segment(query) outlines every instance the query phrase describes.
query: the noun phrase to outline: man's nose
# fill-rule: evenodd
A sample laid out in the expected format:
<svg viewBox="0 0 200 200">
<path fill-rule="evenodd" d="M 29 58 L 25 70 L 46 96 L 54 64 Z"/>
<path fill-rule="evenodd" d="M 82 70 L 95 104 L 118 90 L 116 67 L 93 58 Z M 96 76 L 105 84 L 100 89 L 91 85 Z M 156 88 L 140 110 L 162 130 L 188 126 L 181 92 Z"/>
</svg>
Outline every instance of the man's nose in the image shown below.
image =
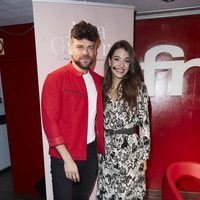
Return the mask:
<svg viewBox="0 0 200 200">
<path fill-rule="evenodd" d="M 86 48 L 85 47 L 82 53 L 82 54 L 87 55 L 88 55 L 88 49 Z"/>
</svg>

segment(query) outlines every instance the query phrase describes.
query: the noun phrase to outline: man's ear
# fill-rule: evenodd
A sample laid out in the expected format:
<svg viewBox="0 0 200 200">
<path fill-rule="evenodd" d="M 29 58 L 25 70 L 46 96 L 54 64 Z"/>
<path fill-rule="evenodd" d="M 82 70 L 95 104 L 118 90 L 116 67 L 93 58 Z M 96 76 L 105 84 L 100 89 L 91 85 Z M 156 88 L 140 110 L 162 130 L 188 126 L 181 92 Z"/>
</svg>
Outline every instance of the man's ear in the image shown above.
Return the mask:
<svg viewBox="0 0 200 200">
<path fill-rule="evenodd" d="M 72 47 L 71 42 L 68 46 L 68 50 L 70 55 L 72 55 Z"/>
<path fill-rule="evenodd" d="M 101 39 L 100 38 L 96 41 L 95 48 L 95 55 L 97 55 L 98 51 L 98 50 L 100 47 L 101 43 Z"/>
</svg>

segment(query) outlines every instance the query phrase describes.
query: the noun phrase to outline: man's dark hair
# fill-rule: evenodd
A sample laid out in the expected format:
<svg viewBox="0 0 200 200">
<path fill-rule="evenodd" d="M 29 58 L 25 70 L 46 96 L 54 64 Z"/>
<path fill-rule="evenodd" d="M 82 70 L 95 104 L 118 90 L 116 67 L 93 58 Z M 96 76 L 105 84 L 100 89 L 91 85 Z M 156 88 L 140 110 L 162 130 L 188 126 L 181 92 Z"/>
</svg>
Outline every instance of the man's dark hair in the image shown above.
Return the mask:
<svg viewBox="0 0 200 200">
<path fill-rule="evenodd" d="M 80 21 L 79 23 L 75 24 L 71 31 L 71 38 L 74 38 L 78 40 L 86 39 L 90 41 L 96 42 L 100 38 L 99 35 L 98 31 L 96 26 L 91 25 L 90 23 L 86 23 L 85 21 Z"/>
</svg>

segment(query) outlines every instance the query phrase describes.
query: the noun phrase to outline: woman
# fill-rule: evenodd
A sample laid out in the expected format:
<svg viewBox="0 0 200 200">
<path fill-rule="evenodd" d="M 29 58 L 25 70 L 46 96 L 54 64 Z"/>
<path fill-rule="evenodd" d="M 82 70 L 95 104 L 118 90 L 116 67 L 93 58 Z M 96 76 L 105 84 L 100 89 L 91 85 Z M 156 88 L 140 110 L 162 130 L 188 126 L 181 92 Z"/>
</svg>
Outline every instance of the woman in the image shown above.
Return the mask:
<svg viewBox="0 0 200 200">
<path fill-rule="evenodd" d="M 127 41 L 122 40 L 113 44 L 106 58 L 104 69 L 105 70 L 103 86 L 104 110 L 105 145 L 105 155 L 100 157 L 99 168 L 99 174 L 97 184 L 97 199 L 106 200 L 136 200 L 145 199 L 146 195 L 145 177 L 146 163 L 149 156 L 150 146 L 149 116 L 148 111 L 148 96 L 146 87 L 142 80 L 142 72 L 132 47 Z"/>
</svg>

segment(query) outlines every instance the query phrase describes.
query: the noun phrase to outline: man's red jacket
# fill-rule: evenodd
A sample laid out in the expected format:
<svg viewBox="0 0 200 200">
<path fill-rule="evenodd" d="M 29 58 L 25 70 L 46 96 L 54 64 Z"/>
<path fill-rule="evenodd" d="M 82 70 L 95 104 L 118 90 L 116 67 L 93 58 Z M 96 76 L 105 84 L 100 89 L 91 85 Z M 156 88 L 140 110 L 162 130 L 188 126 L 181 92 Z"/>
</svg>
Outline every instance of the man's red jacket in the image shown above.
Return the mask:
<svg viewBox="0 0 200 200">
<path fill-rule="evenodd" d="M 71 62 L 65 66 L 64 66 L 49 74 L 46 79 L 43 86 L 41 107 L 42 109 L 42 117 L 44 130 L 46 134 L 49 144 L 49 154 L 54 157 L 61 158 L 55 147 L 57 145 L 61 144 L 65 144 L 67 149 L 74 160 L 85 160 L 87 154 L 86 150 L 87 144 L 87 137 L 88 115 L 88 100 L 86 88 L 82 75 L 82 73 L 78 71 L 73 67 Z M 96 88 L 98 94 L 97 99 L 97 112 L 95 125 L 97 146 L 97 152 L 103 154 L 104 152 L 103 122 L 102 90 L 102 77 L 93 71 L 89 70 L 90 73 L 93 78 Z"/>
</svg>

